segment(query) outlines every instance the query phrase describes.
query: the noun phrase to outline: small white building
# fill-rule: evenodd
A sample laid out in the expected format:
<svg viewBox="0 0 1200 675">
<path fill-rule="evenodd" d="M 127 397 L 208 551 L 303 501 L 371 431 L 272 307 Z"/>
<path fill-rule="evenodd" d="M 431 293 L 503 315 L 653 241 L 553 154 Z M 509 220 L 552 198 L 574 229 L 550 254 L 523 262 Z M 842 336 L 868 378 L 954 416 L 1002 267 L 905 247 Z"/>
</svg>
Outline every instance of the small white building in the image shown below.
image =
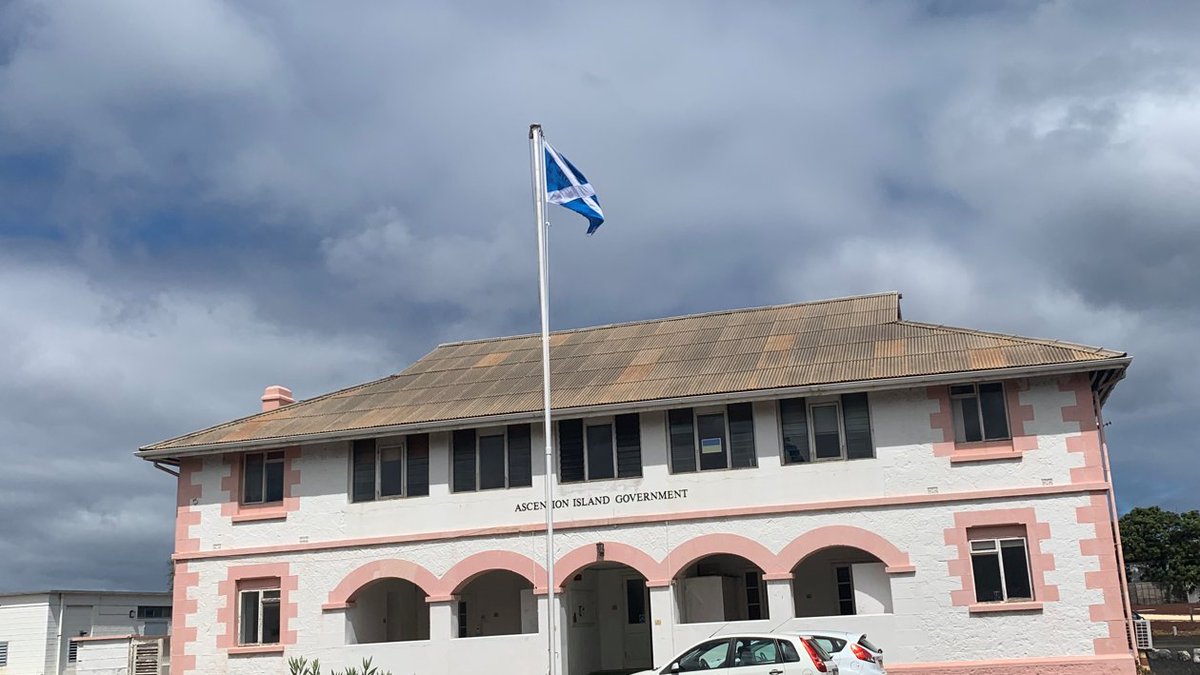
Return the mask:
<svg viewBox="0 0 1200 675">
<path fill-rule="evenodd" d="M 715 636 L 817 628 L 864 631 L 883 648 L 889 673 L 1131 675 L 1135 671 L 1100 411 L 1131 360 L 1121 351 L 911 321 L 901 317 L 899 294 L 883 294 L 562 331 L 551 335 L 554 474 L 543 471 L 540 338 L 521 336 L 441 345 L 399 374 L 297 403 L 283 387 L 269 387 L 259 414 L 142 448 L 139 455 L 178 473 L 173 675 L 283 673 L 287 656 L 315 657 L 338 669 L 368 657 L 392 673 L 481 673 L 521 675 L 546 672 L 550 643 L 565 675 L 661 666 L 693 642 Z M 551 479 L 555 490 L 554 576 L 547 574 L 544 488 Z M 553 637 L 545 621 L 553 588 L 558 619 Z"/>
<path fill-rule="evenodd" d="M 156 651 L 156 661 L 164 661 L 167 655 L 166 643 L 170 632 L 171 593 L 52 590 L 37 592 L 0 594 L 0 675 L 64 675 L 90 673 L 94 675 L 133 675 L 128 656 L 135 644 L 154 644 Z"/>
</svg>

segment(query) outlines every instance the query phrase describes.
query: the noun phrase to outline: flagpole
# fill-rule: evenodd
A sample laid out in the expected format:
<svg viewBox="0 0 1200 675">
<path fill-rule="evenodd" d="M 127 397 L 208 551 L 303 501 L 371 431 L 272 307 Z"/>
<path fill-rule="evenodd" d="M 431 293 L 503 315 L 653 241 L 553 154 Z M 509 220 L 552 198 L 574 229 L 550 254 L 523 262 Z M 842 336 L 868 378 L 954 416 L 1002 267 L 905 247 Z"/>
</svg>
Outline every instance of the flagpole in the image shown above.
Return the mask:
<svg viewBox="0 0 1200 675">
<path fill-rule="evenodd" d="M 546 189 L 545 160 L 541 125 L 536 123 L 530 125 L 530 136 L 534 199 L 538 249 L 543 381 L 543 433 L 545 441 L 544 466 L 546 529 L 547 611 L 547 646 L 549 675 L 557 675 L 555 591 L 553 531 L 553 451 L 551 427 L 550 350 L 549 338 L 547 222 L 545 217 Z"/>
</svg>

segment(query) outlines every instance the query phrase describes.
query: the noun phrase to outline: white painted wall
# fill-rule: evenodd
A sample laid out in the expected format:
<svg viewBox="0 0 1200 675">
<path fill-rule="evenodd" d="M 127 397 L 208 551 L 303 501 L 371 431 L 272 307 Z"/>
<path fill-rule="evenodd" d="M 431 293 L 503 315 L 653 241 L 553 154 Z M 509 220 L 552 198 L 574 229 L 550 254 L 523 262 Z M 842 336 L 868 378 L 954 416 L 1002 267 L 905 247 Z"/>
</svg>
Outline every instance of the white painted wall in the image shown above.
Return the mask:
<svg viewBox="0 0 1200 675">
<path fill-rule="evenodd" d="M 854 591 L 856 614 L 877 614 L 892 613 L 893 608 L 890 577 L 885 572 L 885 565 L 881 563 L 856 563 L 851 566 Z"/>
<path fill-rule="evenodd" d="M 129 675 L 129 656 L 130 644 L 128 640 L 113 640 L 111 641 L 91 641 L 79 643 L 77 655 L 78 659 L 74 667 L 74 675 Z"/>
<path fill-rule="evenodd" d="M 48 594 L 37 595 L 0 597 L 0 642 L 8 642 L 8 666 L 0 669 L 1 675 L 42 675 L 53 670 L 52 654 L 57 624 L 51 613 Z"/>
</svg>

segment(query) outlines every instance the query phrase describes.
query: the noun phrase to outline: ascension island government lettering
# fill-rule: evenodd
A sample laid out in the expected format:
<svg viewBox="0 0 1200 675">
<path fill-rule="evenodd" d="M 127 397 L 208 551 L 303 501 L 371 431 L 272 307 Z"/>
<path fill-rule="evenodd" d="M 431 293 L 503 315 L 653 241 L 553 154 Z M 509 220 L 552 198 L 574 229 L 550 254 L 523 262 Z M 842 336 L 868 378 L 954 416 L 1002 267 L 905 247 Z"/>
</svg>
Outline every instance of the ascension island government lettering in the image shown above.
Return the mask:
<svg viewBox="0 0 1200 675">
<path fill-rule="evenodd" d="M 683 499 L 688 498 L 688 489 L 673 489 L 642 492 L 619 493 L 615 495 L 605 495 L 581 497 L 576 497 L 569 499 L 559 499 L 554 501 L 554 509 L 561 509 L 614 504 L 628 504 L 638 502 Z M 546 501 L 530 501 L 516 503 L 514 512 L 535 511 L 545 510 L 546 506 Z"/>
</svg>

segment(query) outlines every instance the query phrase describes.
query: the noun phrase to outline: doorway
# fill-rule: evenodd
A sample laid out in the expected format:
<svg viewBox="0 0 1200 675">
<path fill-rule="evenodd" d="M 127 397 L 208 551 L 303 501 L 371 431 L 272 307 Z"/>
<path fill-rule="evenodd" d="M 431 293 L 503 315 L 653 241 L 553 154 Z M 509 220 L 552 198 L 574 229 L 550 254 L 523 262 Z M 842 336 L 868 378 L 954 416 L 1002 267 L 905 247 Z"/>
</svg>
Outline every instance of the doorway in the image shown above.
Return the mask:
<svg viewBox="0 0 1200 675">
<path fill-rule="evenodd" d="M 630 567 L 616 563 L 600 562 L 581 569 L 563 586 L 562 611 L 565 639 L 567 675 L 592 675 L 598 673 L 633 672 L 653 667 L 650 601 L 645 577 Z"/>
</svg>

